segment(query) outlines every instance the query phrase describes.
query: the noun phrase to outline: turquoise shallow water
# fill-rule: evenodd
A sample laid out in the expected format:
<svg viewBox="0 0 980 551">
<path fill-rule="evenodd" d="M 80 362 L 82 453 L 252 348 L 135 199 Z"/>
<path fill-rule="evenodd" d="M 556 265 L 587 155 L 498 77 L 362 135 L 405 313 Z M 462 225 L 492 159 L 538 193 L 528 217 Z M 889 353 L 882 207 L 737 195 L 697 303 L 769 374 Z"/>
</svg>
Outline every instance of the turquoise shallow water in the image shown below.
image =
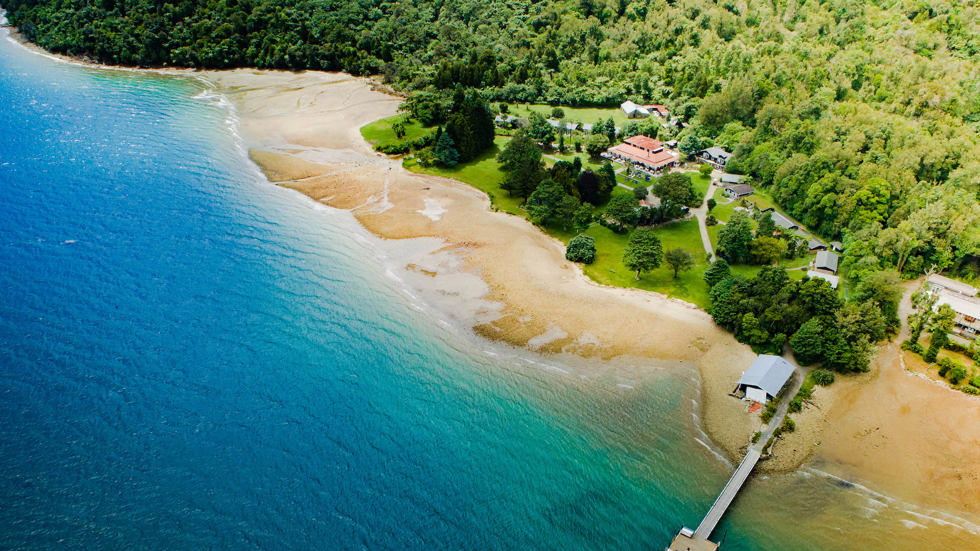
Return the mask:
<svg viewBox="0 0 980 551">
<path fill-rule="evenodd" d="M 54 62 L 0 40 L 0 367 L 0 548 L 340 549 L 662 549 L 681 524 L 695 525 L 724 483 L 728 467 L 697 441 L 691 414 L 696 385 L 690 372 L 653 370 L 628 389 L 602 378 L 580 377 L 576 369 L 550 370 L 543 359 L 486 343 L 440 324 L 390 280 L 370 238 L 344 213 L 318 208 L 296 194 L 269 185 L 247 161 L 229 128 L 232 113 L 195 78 L 87 68 Z M 844 516 L 863 512 L 868 496 L 815 476 L 795 476 L 756 481 L 717 533 L 728 549 L 852 549 L 840 534 L 860 531 L 866 523 L 848 524 Z M 897 521 L 878 511 L 889 527 L 867 536 L 877 543 L 891 542 Z"/>
</svg>

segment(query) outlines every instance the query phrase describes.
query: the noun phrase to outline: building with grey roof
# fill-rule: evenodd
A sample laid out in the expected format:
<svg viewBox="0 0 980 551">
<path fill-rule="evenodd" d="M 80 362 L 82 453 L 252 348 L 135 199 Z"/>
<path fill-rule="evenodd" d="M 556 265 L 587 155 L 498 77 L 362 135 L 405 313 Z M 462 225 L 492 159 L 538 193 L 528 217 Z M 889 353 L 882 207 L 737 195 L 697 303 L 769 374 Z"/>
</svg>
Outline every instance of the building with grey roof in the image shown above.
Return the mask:
<svg viewBox="0 0 980 551">
<path fill-rule="evenodd" d="M 819 250 L 827 250 L 829 246 L 818 239 L 814 237 L 808 241 L 808 247 L 810 251 Z"/>
<path fill-rule="evenodd" d="M 789 230 L 798 229 L 799 225 L 790 219 L 778 212 L 773 211 L 771 216 L 775 225 L 781 228 Z"/>
<path fill-rule="evenodd" d="M 724 184 L 741 184 L 748 176 L 732 174 L 724 173 L 720 176 L 720 181 Z"/>
<path fill-rule="evenodd" d="M 824 270 L 828 271 L 832 274 L 836 274 L 838 269 L 839 255 L 833 252 L 827 251 L 819 251 L 814 262 L 814 268 L 818 270 Z"/>
<path fill-rule="evenodd" d="M 736 392 L 741 391 L 745 393 L 745 399 L 764 403 L 770 399 L 776 397 L 791 377 L 795 369 L 793 365 L 782 358 L 774 355 L 760 355 L 743 374 L 737 383 Z"/>
<path fill-rule="evenodd" d="M 836 289 L 839 284 L 839 276 L 817 271 L 811 270 L 807 272 L 807 276 L 813 279 L 822 279 L 828 281 L 830 284 L 832 289 Z"/>
<path fill-rule="evenodd" d="M 726 151 L 719 147 L 711 147 L 701 151 L 698 155 L 700 159 L 718 168 L 723 170 L 726 163 L 732 157 L 732 153 Z"/>
<path fill-rule="evenodd" d="M 753 194 L 755 190 L 749 184 L 731 184 L 724 187 L 725 194 L 730 197 L 735 199 L 747 196 Z"/>
</svg>

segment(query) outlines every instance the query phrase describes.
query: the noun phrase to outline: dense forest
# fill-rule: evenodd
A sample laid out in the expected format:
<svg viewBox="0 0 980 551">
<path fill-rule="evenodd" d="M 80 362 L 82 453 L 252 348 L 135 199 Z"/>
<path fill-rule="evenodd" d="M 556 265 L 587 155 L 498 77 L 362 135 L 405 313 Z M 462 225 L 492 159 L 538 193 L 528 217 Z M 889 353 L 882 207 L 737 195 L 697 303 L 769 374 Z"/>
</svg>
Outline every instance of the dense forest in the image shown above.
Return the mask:
<svg viewBox="0 0 980 551">
<path fill-rule="evenodd" d="M 809 228 L 827 238 L 841 238 L 847 245 L 842 267 L 855 283 L 881 269 L 895 268 L 906 275 L 948 268 L 975 279 L 980 248 L 980 71 L 980 6 L 968 0 L 519 0 L 475 2 L 471 0 L 210 0 L 206 2 L 147 0 L 1 0 L 10 20 L 27 38 L 50 50 L 116 64 L 340 70 L 362 75 L 375 74 L 405 93 L 451 94 L 456 87 L 477 88 L 487 101 L 524 101 L 571 105 L 617 105 L 624 100 L 665 103 L 687 126 L 675 138 L 726 147 L 735 153 L 728 170 L 750 175 L 754 184 L 767 188 L 780 205 Z"/>
</svg>

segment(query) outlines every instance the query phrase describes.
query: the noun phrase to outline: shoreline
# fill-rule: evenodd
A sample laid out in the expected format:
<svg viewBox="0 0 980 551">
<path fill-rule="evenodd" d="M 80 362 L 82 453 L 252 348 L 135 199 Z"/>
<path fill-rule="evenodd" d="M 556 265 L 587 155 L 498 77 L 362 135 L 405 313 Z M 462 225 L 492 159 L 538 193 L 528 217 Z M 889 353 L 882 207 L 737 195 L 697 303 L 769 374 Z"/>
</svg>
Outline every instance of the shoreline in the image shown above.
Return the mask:
<svg viewBox="0 0 980 551">
<path fill-rule="evenodd" d="M 210 83 L 235 105 L 250 157 L 272 183 L 302 193 L 314 201 L 347 211 L 369 232 L 388 241 L 424 237 L 443 239 L 443 245 L 406 268 L 424 283 L 425 299 L 459 323 L 469 323 L 477 335 L 555 357 L 567 354 L 605 359 L 627 356 L 659 360 L 658 365 L 696 365 L 700 387 L 695 423 L 730 460 L 737 457 L 761 422 L 748 414 L 741 403 L 728 397 L 731 384 L 752 361 L 754 353 L 718 327 L 704 311 L 654 293 L 603 286 L 588 279 L 577 265 L 565 261 L 559 242 L 518 217 L 490 211 L 488 198 L 481 192 L 461 182 L 406 172 L 399 161 L 374 152 L 359 134 L 361 125 L 394 113 L 400 100 L 372 89 L 368 79 L 339 74 L 274 72 L 246 69 L 219 72 L 188 69 L 140 69 L 95 65 L 47 52 L 18 38 L 11 28 L 10 39 L 37 54 L 80 66 L 193 77 Z M 884 359 L 891 343 L 881 347 L 869 374 L 839 379 L 832 387 L 819 389 L 815 397 L 820 410 L 810 407 L 797 417 L 802 430 L 785 437 L 775 446 L 776 459 L 760 464 L 764 472 L 780 473 L 819 468 L 824 475 L 865 482 L 906 502 L 980 513 L 980 498 L 969 493 L 976 486 L 978 467 L 967 480 L 950 478 L 980 465 L 980 428 L 960 435 L 956 452 L 939 445 L 935 452 L 957 453 L 965 463 L 955 470 L 934 469 L 903 484 L 901 478 L 927 463 L 908 459 L 917 448 L 911 442 L 896 450 L 895 441 L 903 435 L 919 442 L 928 439 L 929 428 L 937 422 L 947 428 L 949 403 L 919 403 L 916 411 L 926 434 L 891 426 L 892 444 L 884 451 L 856 434 L 886 414 L 874 407 L 884 379 L 901 392 L 911 387 L 922 397 L 921 385 L 955 394 L 901 368 L 894 378 L 897 361 Z M 935 394 L 932 399 L 962 403 L 961 397 Z M 346 95 L 340 106 L 328 102 L 339 92 Z M 878 468 L 883 459 L 895 464 L 891 470 Z M 964 410 L 966 419 L 980 407 Z M 951 500 L 941 497 L 958 488 Z"/>
<path fill-rule="evenodd" d="M 644 291 L 603 286 L 587 278 L 579 266 L 564 259 L 563 245 L 525 220 L 491 210 L 488 196 L 465 183 L 403 170 L 400 161 L 374 152 L 359 134 L 362 124 L 396 113 L 399 100 L 368 89 L 368 81 L 335 74 L 282 74 L 240 70 L 202 74 L 236 105 L 243 134 L 249 137 L 249 155 L 272 183 L 300 192 L 317 202 L 351 212 L 370 233 L 385 239 L 438 238 L 446 244 L 426 261 L 413 261 L 410 269 L 430 280 L 446 288 L 428 293 L 426 299 L 482 337 L 545 354 L 569 354 L 606 360 L 621 356 L 634 356 L 666 362 L 683 361 L 697 365 L 702 382 L 701 417 L 704 431 L 734 461 L 760 422 L 746 413 L 743 403 L 728 398 L 729 385 L 754 358 L 754 353 L 715 325 L 709 314 L 689 304 Z M 358 97 L 338 111 L 326 91 L 342 98 Z"/>
<path fill-rule="evenodd" d="M 753 351 L 716 326 L 706 311 L 651 292 L 603 286 L 588 279 L 579 266 L 564 259 L 562 244 L 522 218 L 490 210 L 490 199 L 477 189 L 457 181 L 409 172 L 397 160 L 373 151 L 359 133 L 361 125 L 396 113 L 396 99 L 386 95 L 389 104 L 368 116 L 365 95 L 383 101 L 365 79 L 323 73 L 279 74 L 243 70 L 204 74 L 238 106 L 244 133 L 250 137 L 250 157 L 273 183 L 300 192 L 315 201 L 352 212 L 366 230 L 384 239 L 437 238 L 446 242 L 432 261 L 408 267 L 430 282 L 427 298 L 460 323 L 469 324 L 477 335 L 541 353 L 605 359 L 627 356 L 648 359 L 662 365 L 678 363 L 696 366 L 700 385 L 695 424 L 732 463 L 737 463 L 753 432 L 762 425 L 757 415 L 748 414 L 744 403 L 729 397 L 730 385 L 755 358 Z M 980 472 L 980 454 L 960 456 L 966 465 L 948 469 L 940 462 L 926 463 L 915 454 L 915 446 L 882 454 L 848 432 L 874 425 L 879 419 L 875 399 L 896 363 L 887 351 L 898 344 L 886 343 L 880 349 L 869 374 L 838 378 L 837 384 L 817 389 L 813 405 L 796 415 L 798 429 L 775 444 L 773 457 L 759 465 L 761 473 L 788 473 L 810 468 L 885 492 L 918 507 L 980 513 L 980 498 L 971 494 L 972 482 L 959 483 L 948 471 Z M 967 395 L 942 389 L 916 376 L 897 380 L 903 391 L 919 396 L 922 384 L 949 393 L 920 408 L 923 425 L 946 425 L 950 410 L 960 407 Z M 881 474 L 880 461 L 888 461 L 904 472 L 946 472 L 947 477 L 931 485 L 921 477 L 913 484 Z M 361 86 L 358 103 L 340 108 L 325 90 Z M 888 437 L 894 442 L 928 439 L 929 431 L 911 432 L 896 423 Z M 979 426 L 962 434 L 963 442 L 975 437 L 980 450 Z M 860 415 L 849 417 L 854 404 L 864 407 Z M 453 280 L 468 278 L 473 281 L 454 287 Z"/>
</svg>

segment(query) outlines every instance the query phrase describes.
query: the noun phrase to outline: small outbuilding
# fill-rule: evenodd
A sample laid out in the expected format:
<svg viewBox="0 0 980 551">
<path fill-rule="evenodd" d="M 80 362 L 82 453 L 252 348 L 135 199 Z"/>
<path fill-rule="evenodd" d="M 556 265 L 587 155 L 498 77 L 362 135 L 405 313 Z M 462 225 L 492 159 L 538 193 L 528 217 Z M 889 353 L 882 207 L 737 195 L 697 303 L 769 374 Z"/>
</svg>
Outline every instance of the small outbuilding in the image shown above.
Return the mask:
<svg viewBox="0 0 980 551">
<path fill-rule="evenodd" d="M 720 177 L 720 182 L 724 184 L 741 184 L 747 177 L 743 175 L 739 175 L 726 173 L 722 173 Z"/>
<path fill-rule="evenodd" d="M 637 104 L 627 99 L 621 106 L 621 110 L 623 111 L 627 118 L 646 118 L 650 116 L 650 111 L 645 107 Z"/>
<path fill-rule="evenodd" d="M 830 284 L 832 289 L 837 289 L 839 282 L 839 276 L 811 270 L 807 272 L 807 276 L 813 279 L 822 279 L 828 281 Z"/>
<path fill-rule="evenodd" d="M 754 193 L 754 190 L 751 185 L 745 184 L 729 184 L 724 187 L 725 194 L 730 197 L 736 199 L 750 195 Z"/>
<path fill-rule="evenodd" d="M 830 244 L 830 249 L 839 252 L 843 251 L 843 245 L 841 242 L 837 241 L 831 241 Z"/>
<path fill-rule="evenodd" d="M 772 218 L 775 225 L 783 229 L 788 230 L 792 230 L 799 229 L 799 225 L 795 222 L 778 212 L 772 211 Z"/>
<path fill-rule="evenodd" d="M 814 264 L 814 268 L 818 270 L 826 270 L 832 274 L 836 274 L 838 267 L 839 259 L 839 255 L 833 252 L 827 251 L 818 251 Z"/>
<path fill-rule="evenodd" d="M 737 383 L 736 392 L 740 391 L 745 393 L 744 400 L 749 400 L 764 403 L 770 399 L 776 397 L 790 379 L 795 369 L 793 365 L 782 358 L 774 355 L 760 355 L 743 374 Z"/>
<path fill-rule="evenodd" d="M 829 246 L 816 238 L 811 238 L 808 242 L 808 247 L 810 251 L 827 250 Z"/>
</svg>

